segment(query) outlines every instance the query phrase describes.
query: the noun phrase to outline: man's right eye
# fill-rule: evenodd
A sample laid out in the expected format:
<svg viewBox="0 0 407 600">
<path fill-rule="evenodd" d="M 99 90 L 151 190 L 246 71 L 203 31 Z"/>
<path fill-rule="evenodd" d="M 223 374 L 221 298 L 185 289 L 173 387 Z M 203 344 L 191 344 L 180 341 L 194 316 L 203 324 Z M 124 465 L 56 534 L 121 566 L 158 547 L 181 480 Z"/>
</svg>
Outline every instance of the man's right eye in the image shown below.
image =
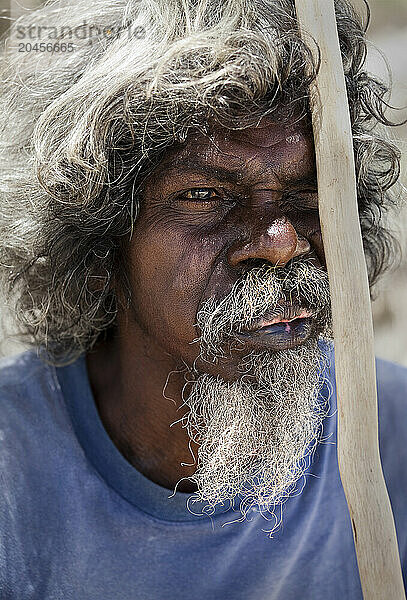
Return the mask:
<svg viewBox="0 0 407 600">
<path fill-rule="evenodd" d="M 173 195 L 170 201 L 173 206 L 178 206 L 180 209 L 192 211 L 199 213 L 207 212 L 208 213 L 217 213 L 227 211 L 239 201 L 238 197 L 233 196 L 225 190 L 219 190 L 214 188 L 194 187 L 177 193 Z"/>
<path fill-rule="evenodd" d="M 213 201 L 220 198 L 215 189 L 211 188 L 193 188 L 179 195 L 176 199 L 195 201 L 200 202 Z"/>
<path fill-rule="evenodd" d="M 172 202 L 176 204 L 184 209 L 197 212 L 211 212 L 220 207 L 225 201 L 224 197 L 213 188 L 192 188 L 176 195 Z"/>
</svg>

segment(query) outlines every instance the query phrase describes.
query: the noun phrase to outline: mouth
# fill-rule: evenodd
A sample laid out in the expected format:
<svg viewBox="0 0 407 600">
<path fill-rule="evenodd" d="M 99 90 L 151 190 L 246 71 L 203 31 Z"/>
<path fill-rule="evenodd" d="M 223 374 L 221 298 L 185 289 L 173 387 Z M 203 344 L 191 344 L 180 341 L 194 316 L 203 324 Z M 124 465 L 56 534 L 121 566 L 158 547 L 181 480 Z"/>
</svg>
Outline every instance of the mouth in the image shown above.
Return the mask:
<svg viewBox="0 0 407 600">
<path fill-rule="evenodd" d="M 290 349 L 305 342 L 315 333 L 315 322 L 312 314 L 309 310 L 299 307 L 289 306 L 284 309 L 284 311 L 276 315 L 267 315 L 260 319 L 249 328 L 235 334 L 235 338 L 247 345 L 256 348 L 267 348 L 274 351 Z"/>
</svg>

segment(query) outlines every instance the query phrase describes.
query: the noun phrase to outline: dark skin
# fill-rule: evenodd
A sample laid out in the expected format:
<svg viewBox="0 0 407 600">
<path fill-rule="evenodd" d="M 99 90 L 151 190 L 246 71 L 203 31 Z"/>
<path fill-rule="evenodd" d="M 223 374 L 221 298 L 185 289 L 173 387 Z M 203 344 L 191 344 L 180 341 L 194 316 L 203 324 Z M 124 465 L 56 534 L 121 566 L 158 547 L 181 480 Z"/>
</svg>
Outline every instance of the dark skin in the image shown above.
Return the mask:
<svg viewBox="0 0 407 600">
<path fill-rule="evenodd" d="M 190 137 L 185 145 L 171 150 L 145 184 L 142 208 L 125 258 L 132 294 L 130 307 L 119 312 L 116 338 L 100 345 L 87 356 L 89 375 L 101 419 L 112 440 L 129 462 L 154 482 L 172 489 L 181 478 L 193 475 L 196 466 L 180 466 L 192 462 L 186 431 L 178 424 L 169 426 L 183 416 L 181 392 L 185 382 L 182 371 L 197 359 L 199 347 L 194 341 L 199 335 L 196 325 L 196 314 L 203 302 L 211 296 L 221 299 L 230 292 L 232 286 L 253 263 L 253 259 L 281 267 L 296 257 L 312 258 L 316 266 L 326 268 L 319 222 L 313 142 L 308 125 L 303 122 L 289 126 L 263 120 L 259 126 L 240 131 L 217 130 L 209 137 L 199 134 Z M 238 353 L 216 364 L 196 362 L 197 369 L 232 381 L 237 375 Z M 191 482 L 183 481 L 177 489 L 190 492 L 195 489 Z"/>
</svg>

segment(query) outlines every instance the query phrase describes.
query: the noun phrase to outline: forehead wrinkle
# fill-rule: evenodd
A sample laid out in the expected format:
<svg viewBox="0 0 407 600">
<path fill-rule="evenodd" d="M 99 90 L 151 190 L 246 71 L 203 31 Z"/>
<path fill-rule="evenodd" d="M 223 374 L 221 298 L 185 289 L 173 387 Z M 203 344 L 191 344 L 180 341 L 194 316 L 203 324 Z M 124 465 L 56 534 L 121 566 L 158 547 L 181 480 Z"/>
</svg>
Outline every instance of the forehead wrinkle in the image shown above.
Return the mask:
<svg viewBox="0 0 407 600">
<path fill-rule="evenodd" d="M 185 149 L 178 156 L 174 155 L 159 168 L 159 173 L 165 181 L 175 174 L 179 177 L 182 172 L 203 175 L 211 179 L 215 179 L 220 182 L 225 181 L 235 185 L 274 185 L 278 187 L 282 185 L 297 185 L 302 182 L 315 186 L 316 178 L 315 169 L 306 161 L 306 151 L 294 160 L 290 157 L 278 152 L 273 156 L 268 155 L 260 156 L 258 152 L 243 158 L 234 152 L 222 150 L 216 145 L 215 149 L 212 142 L 209 147 L 194 153 Z"/>
<path fill-rule="evenodd" d="M 186 170 L 192 173 L 201 174 L 211 179 L 221 182 L 226 181 L 235 185 L 248 185 L 252 184 L 257 187 L 263 185 L 265 189 L 281 188 L 286 187 L 290 188 L 307 187 L 316 189 L 317 185 L 316 172 L 302 174 L 298 173 L 296 177 L 288 177 L 283 173 L 279 173 L 274 169 L 266 176 L 266 169 L 263 169 L 257 173 L 257 177 L 253 177 L 253 174 L 246 174 L 243 169 L 237 167 L 235 171 L 212 165 L 205 164 L 192 166 Z M 171 166 L 165 173 L 165 178 L 170 178 L 172 173 L 179 175 L 180 167 Z"/>
<path fill-rule="evenodd" d="M 169 179 L 173 175 L 179 175 L 183 173 L 200 174 L 220 182 L 226 181 L 235 185 L 253 185 L 258 184 L 263 181 L 270 183 L 271 180 L 278 185 L 280 179 L 274 167 L 268 169 L 265 165 L 261 163 L 254 168 L 248 171 L 247 166 L 248 161 L 240 161 L 236 165 L 228 167 L 204 160 L 199 161 L 194 159 L 189 158 L 185 160 L 177 160 L 173 162 L 167 167 L 163 167 L 160 171 L 160 175 L 165 179 Z"/>
</svg>

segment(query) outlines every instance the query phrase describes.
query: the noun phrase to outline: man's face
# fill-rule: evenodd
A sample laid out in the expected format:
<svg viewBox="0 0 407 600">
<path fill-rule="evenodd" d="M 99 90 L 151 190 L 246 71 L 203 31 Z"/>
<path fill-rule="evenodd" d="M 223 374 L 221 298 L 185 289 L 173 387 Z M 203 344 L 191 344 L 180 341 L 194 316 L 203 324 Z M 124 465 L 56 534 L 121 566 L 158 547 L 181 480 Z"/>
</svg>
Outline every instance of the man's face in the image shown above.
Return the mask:
<svg viewBox="0 0 407 600">
<path fill-rule="evenodd" d="M 305 257 L 314 267 L 323 268 L 324 259 L 318 212 L 313 144 L 309 129 L 304 122 L 288 126 L 264 120 L 258 126 L 239 131 L 217 129 L 208 137 L 200 133 L 190 137 L 185 145 L 170 151 L 145 185 L 141 211 L 136 223 L 129 256 L 129 275 L 131 284 L 133 319 L 151 343 L 188 365 L 192 365 L 199 354 L 199 345 L 191 343 L 199 336 L 196 316 L 207 300 L 221 301 L 253 266 L 266 265 L 279 268 Z M 238 340 L 238 349 L 216 364 L 205 362 L 200 369 L 214 375 L 219 374 L 226 380 L 235 380 L 240 357 L 251 350 L 268 350 L 272 352 L 297 346 L 318 333 L 309 310 L 294 299 L 285 298 L 280 314 L 270 313 L 255 323 Z"/>
<path fill-rule="evenodd" d="M 188 410 L 183 419 L 189 438 L 197 444 L 196 471 L 191 479 L 197 486 L 198 498 L 212 506 L 240 495 L 244 497 L 242 513 L 254 504 L 272 506 L 282 501 L 296 485 L 304 467 L 304 458 L 317 438 L 324 414 L 318 396 L 320 388 L 318 335 L 330 333 L 329 291 L 319 223 L 312 138 L 304 123 L 289 126 L 263 121 L 260 126 L 240 131 L 217 130 L 209 137 L 197 133 L 182 147 L 171 150 L 145 185 L 143 203 L 135 228 L 129 254 L 129 275 L 132 291 L 130 316 L 135 344 L 141 338 L 150 355 L 162 360 L 172 357 L 176 367 L 187 366 L 186 382 L 182 394 Z"/>
</svg>

